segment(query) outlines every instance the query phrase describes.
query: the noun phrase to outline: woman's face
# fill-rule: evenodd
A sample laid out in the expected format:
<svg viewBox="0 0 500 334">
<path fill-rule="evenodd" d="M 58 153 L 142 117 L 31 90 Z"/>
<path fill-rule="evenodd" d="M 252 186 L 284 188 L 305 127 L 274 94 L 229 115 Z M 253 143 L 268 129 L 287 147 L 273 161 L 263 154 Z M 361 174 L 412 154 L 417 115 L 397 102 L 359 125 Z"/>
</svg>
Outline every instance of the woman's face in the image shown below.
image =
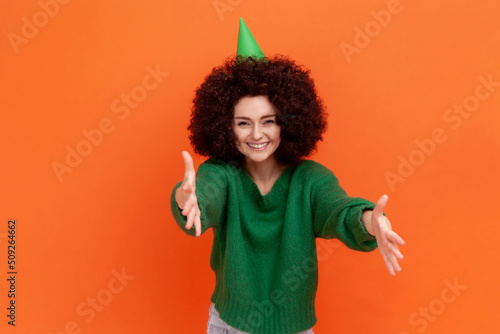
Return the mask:
<svg viewBox="0 0 500 334">
<path fill-rule="evenodd" d="M 249 96 L 241 98 L 235 106 L 234 111 L 234 118 L 233 129 L 236 136 L 236 145 L 239 151 L 245 156 L 247 161 L 262 162 L 268 159 L 274 159 L 274 154 L 280 143 L 280 126 L 276 124 L 276 113 L 272 104 L 269 100 L 267 96 L 260 95 L 260 96 L 249 97 Z"/>
</svg>

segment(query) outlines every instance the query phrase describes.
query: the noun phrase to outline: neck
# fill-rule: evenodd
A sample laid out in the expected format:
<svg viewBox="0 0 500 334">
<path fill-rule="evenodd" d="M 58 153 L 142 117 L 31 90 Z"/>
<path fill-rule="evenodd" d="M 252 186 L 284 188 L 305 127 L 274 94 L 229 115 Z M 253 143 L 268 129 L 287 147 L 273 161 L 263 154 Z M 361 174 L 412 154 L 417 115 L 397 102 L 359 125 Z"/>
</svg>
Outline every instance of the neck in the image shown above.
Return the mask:
<svg viewBox="0 0 500 334">
<path fill-rule="evenodd" d="M 278 162 L 276 158 L 272 157 L 261 162 L 250 161 L 246 160 L 244 168 L 251 178 L 256 182 L 261 182 L 265 183 L 270 182 L 274 183 L 274 182 L 281 174 L 286 167 L 287 166 Z"/>
</svg>

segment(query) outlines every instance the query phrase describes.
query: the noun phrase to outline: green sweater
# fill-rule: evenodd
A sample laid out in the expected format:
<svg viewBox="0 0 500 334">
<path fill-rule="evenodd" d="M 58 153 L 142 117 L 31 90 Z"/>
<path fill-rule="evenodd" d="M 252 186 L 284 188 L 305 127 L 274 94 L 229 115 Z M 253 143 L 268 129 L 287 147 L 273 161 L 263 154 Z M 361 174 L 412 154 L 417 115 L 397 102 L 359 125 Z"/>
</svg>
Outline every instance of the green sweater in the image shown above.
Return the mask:
<svg viewBox="0 0 500 334">
<path fill-rule="evenodd" d="M 201 214 L 202 233 L 212 226 L 214 235 L 210 264 L 216 276 L 216 285 L 211 300 L 220 314 L 221 319 L 233 327 L 250 333 L 267 334 L 295 333 L 309 329 L 316 323 L 315 298 L 318 282 L 318 268 L 315 239 L 319 237 L 328 239 L 337 238 L 350 248 L 361 251 L 371 251 L 377 247 L 375 238 L 368 233 L 361 222 L 361 212 L 365 209 L 372 209 L 376 206 L 367 200 L 347 196 L 332 172 L 320 164 L 310 160 L 304 160 L 300 165 L 287 167 L 267 195 L 262 196 L 257 186 L 244 170 L 215 159 L 209 159 L 199 166 L 196 178 L 196 193 Z M 180 183 L 175 186 L 171 199 L 171 208 L 177 224 L 189 235 L 195 235 L 195 229 L 185 230 L 186 219 L 178 208 L 174 194 Z"/>
</svg>

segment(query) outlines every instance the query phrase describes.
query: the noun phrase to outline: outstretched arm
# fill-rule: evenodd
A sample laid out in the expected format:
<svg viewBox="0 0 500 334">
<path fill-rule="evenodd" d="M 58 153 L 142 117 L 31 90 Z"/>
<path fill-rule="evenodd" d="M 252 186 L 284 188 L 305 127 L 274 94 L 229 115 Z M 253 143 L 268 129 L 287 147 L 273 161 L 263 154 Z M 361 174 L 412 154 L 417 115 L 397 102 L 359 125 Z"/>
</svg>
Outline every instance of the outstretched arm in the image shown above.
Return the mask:
<svg viewBox="0 0 500 334">
<path fill-rule="evenodd" d="M 372 235 L 376 237 L 378 248 L 384 260 L 388 270 L 391 275 L 395 277 L 395 273 L 402 271 L 397 261 L 403 259 L 403 256 L 399 250 L 398 245 L 404 245 L 405 243 L 401 237 L 393 231 L 389 220 L 383 215 L 383 211 L 388 199 L 388 195 L 383 195 L 378 201 L 374 210 L 366 210 L 362 212 L 361 220 L 367 231 Z"/>
</svg>

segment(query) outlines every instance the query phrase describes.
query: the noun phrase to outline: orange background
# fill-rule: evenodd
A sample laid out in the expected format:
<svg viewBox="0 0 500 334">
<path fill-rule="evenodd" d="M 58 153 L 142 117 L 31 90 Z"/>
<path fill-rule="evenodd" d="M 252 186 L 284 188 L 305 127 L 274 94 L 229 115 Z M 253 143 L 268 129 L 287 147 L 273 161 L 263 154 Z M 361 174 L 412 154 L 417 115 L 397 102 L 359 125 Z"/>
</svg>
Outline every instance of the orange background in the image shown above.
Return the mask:
<svg viewBox="0 0 500 334">
<path fill-rule="evenodd" d="M 383 334 L 444 333 L 498 333 L 499 286 L 497 209 L 500 161 L 500 86 L 479 87 L 482 99 L 467 118 L 448 111 L 454 104 L 473 103 L 480 77 L 499 82 L 500 30 L 498 19 L 500 4 L 492 0 L 418 1 L 412 0 L 315 1 L 213 0 L 193 1 L 67 1 L 56 6 L 55 0 L 3 1 L 0 6 L 0 114 L 0 268 L 1 333 L 205 333 L 214 278 L 209 266 L 212 232 L 197 239 L 186 236 L 174 223 L 169 206 L 170 189 L 183 177 L 182 149 L 190 149 L 187 128 L 194 91 L 211 68 L 236 52 L 238 21 L 242 16 L 266 55 L 287 54 L 310 69 L 329 112 L 329 129 L 313 158 L 333 170 L 348 193 L 375 201 L 386 192 L 390 197 L 386 212 L 396 230 L 406 241 L 401 275 L 389 277 L 378 251 L 367 254 L 352 251 L 332 240 L 326 243 L 332 253 L 320 261 L 320 284 L 317 300 L 318 320 L 314 333 L 378 333 Z M 17 219 L 17 327 L 7 326 L 7 220 Z M 58 178 L 53 164 L 67 165 L 68 147 L 86 153 Z M 138 102 L 129 108 L 121 99 L 134 93 Z M 164 74 L 156 81 L 147 73 L 158 68 Z M 94 134 L 94 145 L 86 146 L 86 131 Z M 348 44 L 358 50 L 347 56 L 341 49 Z M 401 159 L 413 162 L 413 170 L 403 169 Z M 124 284 L 113 277 L 123 271 L 128 279 Z M 441 128 L 441 135 L 431 144 L 433 130 Z M 98 307 L 91 318 L 91 300 L 96 298 Z M 363 38 L 358 31 L 367 29 L 371 36 Z M 106 133 L 95 132 L 104 121 Z M 427 144 L 424 154 L 415 141 Z M 389 8 L 394 11 L 389 18 L 382 13 Z M 454 293 L 446 284 L 460 285 Z M 387 177 L 400 177 L 392 185 Z M 205 159 L 196 156 L 196 166 Z"/>
</svg>

